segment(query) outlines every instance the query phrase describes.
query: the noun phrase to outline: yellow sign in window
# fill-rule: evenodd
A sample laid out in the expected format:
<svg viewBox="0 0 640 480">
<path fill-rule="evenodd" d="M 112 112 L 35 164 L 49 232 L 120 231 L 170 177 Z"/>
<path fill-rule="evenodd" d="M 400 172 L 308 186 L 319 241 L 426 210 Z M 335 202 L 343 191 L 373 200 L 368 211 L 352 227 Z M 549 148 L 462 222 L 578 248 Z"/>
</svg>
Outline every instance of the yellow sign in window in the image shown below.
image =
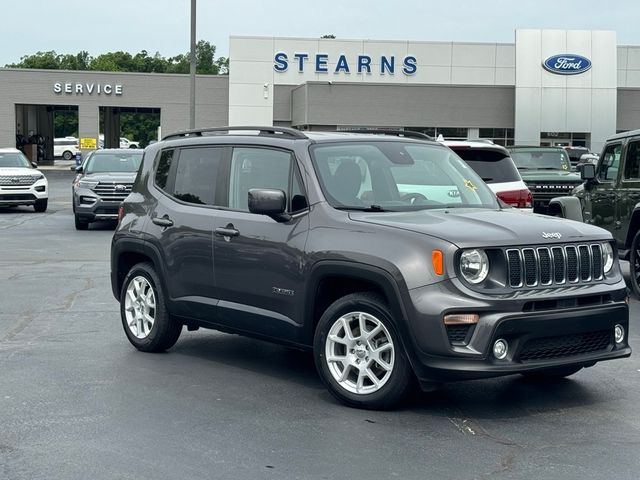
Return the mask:
<svg viewBox="0 0 640 480">
<path fill-rule="evenodd" d="M 80 149 L 83 150 L 95 150 L 97 147 L 97 139 L 95 138 L 80 138 Z"/>
</svg>

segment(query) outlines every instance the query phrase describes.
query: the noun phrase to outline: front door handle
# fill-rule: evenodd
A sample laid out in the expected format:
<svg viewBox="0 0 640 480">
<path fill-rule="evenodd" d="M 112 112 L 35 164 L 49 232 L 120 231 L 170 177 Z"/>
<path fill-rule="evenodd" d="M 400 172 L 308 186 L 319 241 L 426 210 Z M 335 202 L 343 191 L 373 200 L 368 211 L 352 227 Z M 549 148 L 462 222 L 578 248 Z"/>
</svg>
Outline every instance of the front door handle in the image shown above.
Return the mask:
<svg viewBox="0 0 640 480">
<path fill-rule="evenodd" d="M 153 223 L 162 227 L 165 228 L 173 226 L 173 221 L 165 215 L 166 216 L 160 217 L 153 217 L 152 220 Z"/>
<path fill-rule="evenodd" d="M 236 229 L 231 227 L 222 228 L 224 227 L 219 227 L 214 230 L 214 234 L 225 237 L 235 237 L 239 236 L 240 232 Z"/>
</svg>

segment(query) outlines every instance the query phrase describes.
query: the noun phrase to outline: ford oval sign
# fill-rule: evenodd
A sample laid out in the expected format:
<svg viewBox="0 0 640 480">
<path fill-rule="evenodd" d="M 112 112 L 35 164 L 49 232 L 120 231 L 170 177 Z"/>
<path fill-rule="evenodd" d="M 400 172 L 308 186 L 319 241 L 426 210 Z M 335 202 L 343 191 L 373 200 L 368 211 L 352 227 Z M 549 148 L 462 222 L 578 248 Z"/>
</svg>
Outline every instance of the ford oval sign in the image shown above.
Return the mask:
<svg viewBox="0 0 640 480">
<path fill-rule="evenodd" d="M 555 55 L 548 58 L 543 62 L 543 67 L 548 71 L 555 74 L 566 75 L 573 75 L 583 73 L 589 70 L 592 64 L 588 58 L 579 55 L 571 54 L 562 54 L 560 55 Z"/>
</svg>

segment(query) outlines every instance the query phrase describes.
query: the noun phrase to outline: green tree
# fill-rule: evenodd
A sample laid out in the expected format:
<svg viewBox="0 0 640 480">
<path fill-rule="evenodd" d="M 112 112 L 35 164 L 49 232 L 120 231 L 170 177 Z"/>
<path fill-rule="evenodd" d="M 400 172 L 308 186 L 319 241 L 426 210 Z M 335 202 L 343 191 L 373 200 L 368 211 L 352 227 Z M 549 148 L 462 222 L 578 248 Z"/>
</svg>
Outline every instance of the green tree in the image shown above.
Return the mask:
<svg viewBox="0 0 640 480">
<path fill-rule="evenodd" d="M 39 51 L 34 54 L 23 56 L 19 62 L 5 65 L 9 68 L 24 68 L 58 70 L 79 70 L 156 73 L 178 73 L 187 74 L 190 70 L 189 53 L 167 58 L 157 52 L 151 56 L 145 49 L 133 55 L 124 51 L 109 52 L 93 57 L 86 51 L 81 51 L 76 54 L 58 54 L 54 51 Z M 229 68 L 229 59 L 225 57 L 215 58 L 216 46 L 205 40 L 200 40 L 196 46 L 196 73 L 205 75 L 228 74 Z"/>
</svg>

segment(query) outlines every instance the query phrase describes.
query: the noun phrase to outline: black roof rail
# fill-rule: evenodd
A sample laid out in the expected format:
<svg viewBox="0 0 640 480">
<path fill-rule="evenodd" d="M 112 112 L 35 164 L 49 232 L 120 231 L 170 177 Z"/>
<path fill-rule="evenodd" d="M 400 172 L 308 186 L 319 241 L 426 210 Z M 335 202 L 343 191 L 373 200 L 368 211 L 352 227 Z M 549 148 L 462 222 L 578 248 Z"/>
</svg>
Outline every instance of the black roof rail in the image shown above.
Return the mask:
<svg viewBox="0 0 640 480">
<path fill-rule="evenodd" d="M 286 127 L 264 126 L 228 126 L 226 127 L 216 127 L 196 129 L 179 131 L 165 136 L 162 139 L 165 140 L 195 136 L 200 137 L 207 134 L 212 134 L 212 135 L 228 133 L 229 134 L 236 131 L 257 131 L 259 135 L 280 135 L 296 139 L 307 139 L 308 137 L 303 133 L 301 131 Z"/>
<path fill-rule="evenodd" d="M 338 132 L 352 133 L 367 134 L 373 134 L 395 136 L 417 139 L 427 140 L 434 141 L 435 139 L 431 136 L 427 134 L 420 132 L 409 130 L 383 129 L 357 129 L 342 129 Z"/>
</svg>

